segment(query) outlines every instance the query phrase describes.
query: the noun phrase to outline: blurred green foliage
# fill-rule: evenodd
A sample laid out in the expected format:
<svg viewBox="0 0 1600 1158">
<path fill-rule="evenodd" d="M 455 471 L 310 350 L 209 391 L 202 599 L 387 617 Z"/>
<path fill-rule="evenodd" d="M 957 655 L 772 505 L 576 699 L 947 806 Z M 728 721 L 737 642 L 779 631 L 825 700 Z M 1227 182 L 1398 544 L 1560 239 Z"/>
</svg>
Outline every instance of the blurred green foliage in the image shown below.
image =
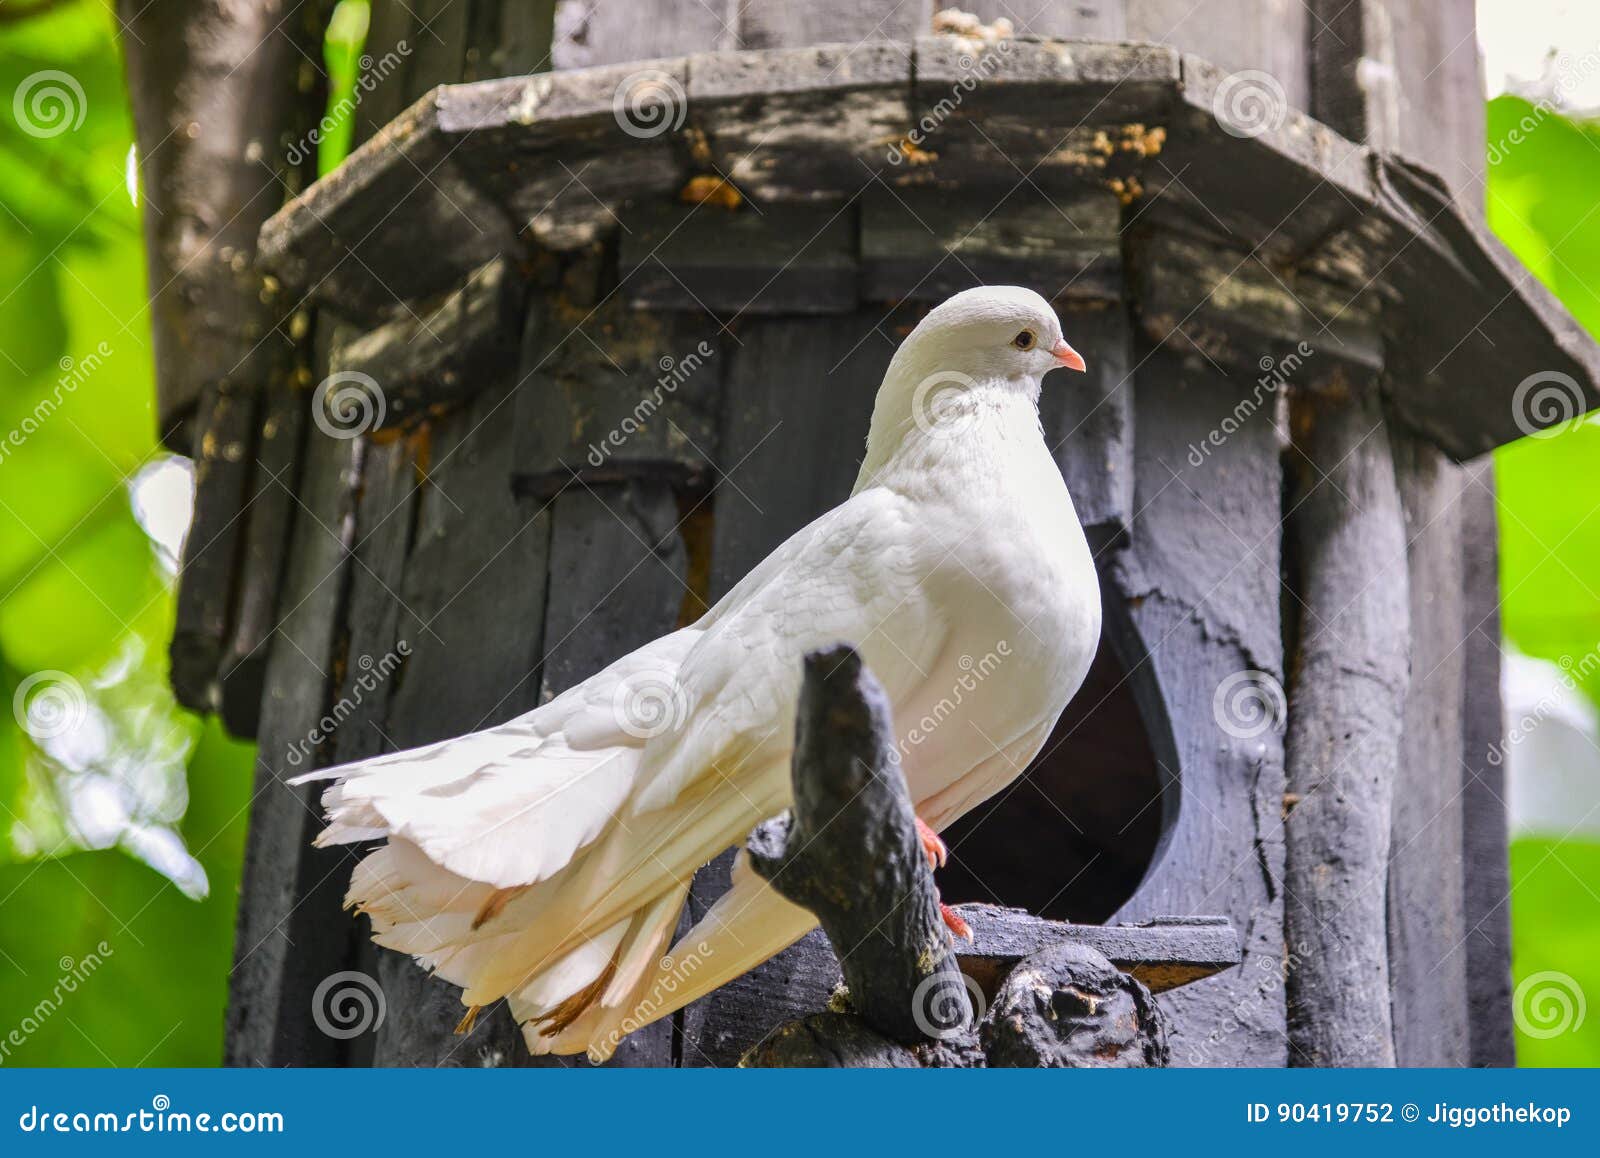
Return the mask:
<svg viewBox="0 0 1600 1158">
<path fill-rule="evenodd" d="M 96 0 L 82 0 L 0 27 L 0 461 L 0 894 L 0 1063 L 18 1065 L 207 1065 L 219 1062 L 239 869 L 252 770 L 252 751 L 177 708 L 165 683 L 166 645 L 172 622 L 171 561 L 142 528 L 133 503 L 136 482 L 167 458 L 156 446 L 146 280 L 138 215 L 130 189 L 132 130 L 113 18 Z"/>
<path fill-rule="evenodd" d="M 1600 648 L 1600 491 L 1592 483 L 1600 455 L 1600 425 L 1591 419 L 1551 438 L 1526 438 L 1497 452 L 1504 635 L 1524 653 L 1557 662 L 1574 660 L 1573 673 L 1592 672 L 1583 690 L 1600 704 L 1600 676 L 1581 660 Z M 1525 100 L 1507 96 L 1491 101 L 1488 110 L 1488 218 L 1493 229 L 1594 335 L 1600 333 L 1600 127 L 1572 121 Z M 1519 983 L 1548 970 L 1569 976 L 1579 992 L 1600 1002 L 1600 844 L 1574 836 L 1564 840 L 1523 838 L 1513 842 L 1511 862 L 1514 975 Z M 1519 1018 L 1519 1062 L 1528 1065 L 1600 1065 L 1600 1011 L 1597 1007 L 1572 1030 L 1544 1038 L 1538 1019 Z"/>
<path fill-rule="evenodd" d="M 27 100 L 29 123 L 0 115 L 0 689 L 12 705 L 0 722 L 0 1065 L 205 1065 L 219 1062 L 236 895 L 250 790 L 252 751 L 175 707 L 165 685 L 165 650 L 172 617 L 171 561 L 140 525 L 132 495 L 135 481 L 164 457 L 155 444 L 145 269 L 130 179 L 132 130 L 112 16 L 96 0 L 81 0 L 0 28 L 0 97 Z M 1587 483 L 1600 456 L 1600 425 L 1586 424 L 1552 439 L 1526 440 L 1498 452 L 1505 634 L 1526 653 L 1556 660 L 1600 647 L 1600 493 Z M 1592 331 L 1600 335 L 1600 200 L 1600 132 L 1507 97 L 1489 104 L 1489 218 L 1495 230 Z M 1600 993 L 1600 844 L 1522 839 L 1511 850 L 1516 977 L 1554 970 L 1570 974 L 1587 994 Z M 366 0 L 341 0 L 325 50 L 333 128 L 319 140 L 319 169 L 329 170 L 350 148 L 349 104 L 368 18 Z M 1600 1010 L 1575 1032 L 1518 1039 L 1523 1064 L 1600 1064 Z M 51 711 L 73 712 L 77 727 L 58 734 Z"/>
</svg>

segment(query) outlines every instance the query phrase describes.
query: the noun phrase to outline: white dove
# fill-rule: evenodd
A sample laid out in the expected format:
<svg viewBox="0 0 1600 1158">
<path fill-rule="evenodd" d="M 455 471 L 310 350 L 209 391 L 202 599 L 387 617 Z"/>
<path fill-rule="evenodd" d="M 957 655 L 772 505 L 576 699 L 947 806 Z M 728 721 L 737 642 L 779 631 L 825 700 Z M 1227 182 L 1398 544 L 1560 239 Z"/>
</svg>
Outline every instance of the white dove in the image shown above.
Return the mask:
<svg viewBox="0 0 1600 1158">
<path fill-rule="evenodd" d="M 696 623 L 649 643 L 542 706 L 501 726 L 422 748 L 316 772 L 293 781 L 334 780 L 321 799 L 329 820 L 319 845 L 386 840 L 356 866 L 346 902 L 371 916 L 375 942 L 405 952 L 463 990 L 467 1027 L 481 1006 L 506 997 L 531 1051 L 609 1056 L 625 1034 L 672 1012 L 779 952 L 816 926 L 811 913 L 782 899 L 738 859 L 730 889 L 664 959 L 695 870 L 791 803 L 790 756 L 804 653 L 842 640 L 856 646 L 891 700 L 903 770 L 932 856 L 944 854 L 935 832 L 1008 784 L 1028 765 L 1086 674 L 1100 637 L 1099 587 L 1089 549 L 1061 475 L 1044 440 L 1037 408 L 1043 374 L 1059 366 L 1084 369 L 1045 298 L 1020 287 L 982 287 L 958 294 L 931 311 L 898 348 L 877 394 L 864 460 L 850 498 L 790 537 Z M 974 657 L 1004 657 L 983 679 L 973 675 Z"/>
</svg>

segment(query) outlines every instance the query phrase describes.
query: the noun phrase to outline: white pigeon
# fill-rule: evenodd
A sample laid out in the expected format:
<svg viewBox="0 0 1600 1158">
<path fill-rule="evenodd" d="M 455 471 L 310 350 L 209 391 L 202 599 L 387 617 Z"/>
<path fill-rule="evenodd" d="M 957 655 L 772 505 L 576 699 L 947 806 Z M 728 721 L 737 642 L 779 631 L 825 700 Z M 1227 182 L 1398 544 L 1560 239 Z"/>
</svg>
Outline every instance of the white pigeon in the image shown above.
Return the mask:
<svg viewBox="0 0 1600 1158">
<path fill-rule="evenodd" d="M 321 797 L 329 822 L 318 844 L 386 841 L 356 866 L 346 902 L 371 916 L 375 942 L 408 954 L 463 990 L 467 1026 L 481 1006 L 506 997 L 532 1051 L 608 1057 L 627 1033 L 667 1015 L 779 952 L 816 926 L 813 915 L 778 896 L 738 858 L 730 891 L 667 953 L 694 871 L 791 803 L 790 761 L 803 655 L 842 640 L 855 645 L 890 697 L 903 770 L 920 819 L 935 832 L 1014 780 L 1041 747 L 1086 673 L 1099 641 L 1100 603 L 1095 568 L 1071 500 L 1042 433 L 1037 407 L 1043 375 L 1057 366 L 1084 369 L 1045 298 L 1020 287 L 983 287 L 958 294 L 931 311 L 899 347 L 878 390 L 862 468 L 850 498 L 790 537 L 696 623 L 647 644 L 539 708 L 500 726 L 426 747 L 320 771 L 293 781 L 334 780 Z M 943 848 L 926 828 L 931 856 Z"/>
</svg>

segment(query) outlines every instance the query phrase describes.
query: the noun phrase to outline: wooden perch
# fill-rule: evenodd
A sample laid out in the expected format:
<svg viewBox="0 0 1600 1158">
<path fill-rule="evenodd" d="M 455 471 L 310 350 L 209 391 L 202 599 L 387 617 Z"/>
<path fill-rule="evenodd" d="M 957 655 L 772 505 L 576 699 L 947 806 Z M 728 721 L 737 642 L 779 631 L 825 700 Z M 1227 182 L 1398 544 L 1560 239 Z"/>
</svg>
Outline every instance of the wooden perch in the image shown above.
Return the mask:
<svg viewBox="0 0 1600 1158">
<path fill-rule="evenodd" d="M 753 868 L 786 898 L 815 912 L 838 958 L 854 1015 L 833 1009 L 780 1025 L 744 1057 L 745 1065 L 882 1067 L 953 1066 L 1160 1066 L 1168 1059 L 1166 1019 L 1143 981 L 1120 970 L 1099 948 L 1067 937 L 1090 931 L 981 905 L 967 910 L 981 924 L 981 951 L 969 959 L 987 981 L 963 972 L 939 910 L 939 898 L 894 746 L 886 695 L 853 648 L 842 644 L 806 656 L 792 768 L 795 804 L 791 812 L 757 827 L 746 844 Z M 1105 948 L 1138 957 L 1134 943 L 1171 942 L 1159 958 L 1197 977 L 1238 956 L 1237 939 L 1226 925 L 1207 919 L 1196 923 L 1197 934 L 1173 938 L 1171 928 L 1103 930 Z M 980 1015 L 989 991 L 995 1001 L 973 1033 L 974 1002 Z"/>
<path fill-rule="evenodd" d="M 910 1045 L 941 1039 L 971 1024 L 972 1010 L 940 911 L 936 886 L 916 828 L 914 813 L 893 743 L 887 696 L 853 648 L 841 644 L 806 655 L 793 762 L 794 802 L 793 812 L 759 826 L 747 845 L 753 869 L 786 898 L 815 912 L 835 949 L 854 1008 L 868 1024 L 894 1040 Z"/>
</svg>

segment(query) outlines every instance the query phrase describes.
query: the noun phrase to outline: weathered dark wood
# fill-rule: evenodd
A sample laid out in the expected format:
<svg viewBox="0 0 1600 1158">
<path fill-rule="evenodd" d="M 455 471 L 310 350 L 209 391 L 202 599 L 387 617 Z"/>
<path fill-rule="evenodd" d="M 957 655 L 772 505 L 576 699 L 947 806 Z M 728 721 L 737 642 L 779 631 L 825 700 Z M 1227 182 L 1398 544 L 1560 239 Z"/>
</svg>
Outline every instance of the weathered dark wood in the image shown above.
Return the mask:
<svg viewBox="0 0 1600 1158">
<path fill-rule="evenodd" d="M 843 45 L 882 40 L 908 40 L 929 31 L 935 6 L 932 0 L 899 0 L 891 4 L 872 5 L 855 3 L 850 0 L 819 0 L 815 3 L 795 4 L 785 0 L 741 0 L 737 3 L 739 46 L 752 49 L 788 47 L 821 43 Z"/>
<path fill-rule="evenodd" d="M 889 145 L 903 133 L 908 119 L 907 99 L 912 72 L 911 43 L 829 35 L 832 45 L 751 52 L 706 54 L 693 58 L 688 81 L 688 99 L 692 114 L 691 158 L 701 170 L 726 176 L 745 195 L 761 201 L 841 201 L 864 188 L 893 163 Z"/>
<path fill-rule="evenodd" d="M 939 906 L 938 896 L 898 759 L 887 697 L 852 647 L 842 644 L 808 653 L 799 701 L 792 771 L 794 801 L 791 812 L 754 830 L 746 844 L 752 868 L 785 898 L 815 912 L 841 964 L 852 1008 L 874 1029 L 908 1045 L 957 1033 L 974 1019 Z"/>
<path fill-rule="evenodd" d="M 551 503 L 550 516 L 549 589 L 538 691 L 541 700 L 548 700 L 639 646 L 675 628 L 686 593 L 687 557 L 678 529 L 678 509 L 671 487 L 659 482 L 630 483 L 575 484 Z M 612 1066 L 662 1066 L 673 1062 L 673 1022 L 661 1021 L 625 1038 L 608 1064 Z"/>
<path fill-rule="evenodd" d="M 231 734 L 253 739 L 258 731 L 268 663 L 280 608 L 279 597 L 295 520 L 295 500 L 309 406 L 308 392 L 286 382 L 264 393 L 251 483 L 252 491 L 245 514 L 245 531 L 237 582 L 236 605 L 226 648 L 221 660 L 219 714 Z"/>
<path fill-rule="evenodd" d="M 719 598 L 785 538 L 848 497 L 858 472 L 875 394 L 906 320 L 865 311 L 840 319 L 758 319 L 738 327 L 738 344 L 730 348 L 721 422 L 722 448 L 718 461 L 717 506 L 711 592 Z"/>
<path fill-rule="evenodd" d="M 1134 414 L 1132 358 L 1133 339 L 1127 310 L 1121 302 L 1076 308 L 1057 307 L 1065 337 L 1084 357 L 1087 368 L 1083 375 L 1058 372 L 1046 378 L 1040 401 L 1041 426 L 1068 487 L 1079 519 L 1099 559 L 1108 547 L 1125 542 L 1133 520 L 1134 476 Z"/>
<path fill-rule="evenodd" d="M 865 312 L 837 318 L 757 318 L 741 323 L 729 348 L 720 431 L 709 597 L 718 599 L 789 535 L 847 497 L 858 472 L 875 392 L 906 319 Z M 753 1043 L 784 1020 L 820 1008 L 839 977 L 837 962 L 819 932 L 687 1008 L 680 1014 L 683 1065 L 734 1065 Z M 727 887 L 731 852 L 697 873 L 690 900 L 691 916 L 697 920 Z"/>
<path fill-rule="evenodd" d="M 402 673 L 389 692 L 384 733 L 395 748 L 413 747 L 496 724 L 534 706 L 536 697 L 533 674 L 542 634 L 549 521 L 518 506 L 507 487 L 513 433 L 502 417 L 511 410 L 505 385 L 487 390 L 469 409 L 438 425 L 424 454 L 399 454 L 394 470 L 425 470 L 415 514 L 416 528 L 401 575 L 372 592 L 379 614 L 394 617 L 393 635 L 409 647 Z M 408 956 L 380 950 L 376 965 L 391 1010 L 374 1043 L 374 1065 L 525 1065 L 530 1060 L 519 1031 L 503 1007 L 486 1012 L 467 1036 L 453 1033 L 463 1013 L 458 990 L 428 975 Z M 404 536 L 411 514 L 402 502 L 373 533 L 375 550 L 384 536 Z"/>
<path fill-rule="evenodd" d="M 854 310 L 857 300 L 854 211 L 837 207 L 746 207 L 733 212 L 712 206 L 649 203 L 624 215 L 619 262 L 624 296 L 635 307 L 701 311 L 732 315 L 840 313 Z"/>
<path fill-rule="evenodd" d="M 182 429 L 207 389 L 243 392 L 284 376 L 292 363 L 292 349 L 271 335 L 294 305 L 252 262 L 262 223 L 299 189 L 292 144 L 320 115 L 326 87 L 301 61 L 316 59 L 329 4 L 318 1 L 287 9 L 279 0 L 256 0 L 197 9 L 182 0 L 124 1 L 117 5 L 136 124 L 156 370 L 159 435 L 175 452 L 186 453 L 193 434 Z"/>
<path fill-rule="evenodd" d="M 1228 72 L 1254 70 L 1267 73 L 1280 85 L 1288 104 L 1302 109 L 1308 106 L 1309 72 L 1307 36 L 1313 21 L 1303 5 L 1282 3 L 1277 0 L 1123 0 L 1125 38 L 1173 45 L 1208 58 Z"/>
<path fill-rule="evenodd" d="M 227 636 L 245 526 L 244 512 L 255 462 L 258 401 L 254 391 L 205 387 L 192 425 L 195 501 L 193 517 L 183 547 L 169 676 L 177 700 L 194 711 L 215 711 L 219 694 L 218 673 Z"/>
<path fill-rule="evenodd" d="M 1310 345 L 1322 362 L 1333 358 L 1348 363 L 1356 374 L 1377 369 L 1383 365 L 1383 341 L 1375 323 L 1379 303 L 1329 284 L 1308 273 L 1278 272 L 1245 250 L 1164 229 L 1159 232 L 1141 231 L 1133 243 L 1133 292 L 1142 326 L 1149 339 L 1196 351 L 1218 365 L 1246 370 L 1278 362 Z"/>
<path fill-rule="evenodd" d="M 1134 1068 L 1165 1067 L 1170 1060 L 1168 1018 L 1142 982 L 1124 973 L 1092 947 L 1066 942 L 1040 951 L 1020 961 L 1002 983 L 979 1031 L 988 1066 L 1042 1068 Z"/>
<path fill-rule="evenodd" d="M 1055 300 L 1120 301 L 1122 289 L 1119 205 L 1111 193 L 1097 189 L 1075 199 L 1047 198 L 1026 185 L 987 213 L 936 190 L 909 188 L 899 192 L 881 186 L 862 197 L 860 236 L 862 297 L 870 301 L 914 301 L 935 304 L 962 290 L 985 284 L 1018 284 L 1028 286 Z"/>
<path fill-rule="evenodd" d="M 502 380 L 519 357 L 524 288 L 522 277 L 502 255 L 468 274 L 464 283 L 429 300 L 394 308 L 388 321 L 362 332 L 351 332 L 334 345 L 330 365 L 332 373 L 365 374 L 377 383 L 383 402 L 380 426 L 418 421 L 430 408 L 459 403 L 493 381 Z"/>
<path fill-rule="evenodd" d="M 739 1065 L 756 1068 L 921 1068 L 921 1063 L 912 1050 L 875 1032 L 859 1017 L 845 1012 L 823 1011 L 784 1022 L 741 1058 Z"/>
<path fill-rule="evenodd" d="M 1130 611 L 1119 650 L 1129 671 L 1149 667 L 1154 678 L 1136 682 L 1157 760 L 1173 780 L 1152 807 L 1173 807 L 1177 817 L 1145 881 L 1116 918 L 1125 921 L 1173 915 L 1224 914 L 1240 929 L 1242 966 L 1160 998 L 1172 1021 L 1173 1062 L 1179 1065 L 1283 1065 L 1285 1050 L 1282 905 L 1282 642 L 1279 628 L 1281 479 L 1277 436 L 1271 411 L 1254 413 L 1197 464 L 1189 452 L 1236 404 L 1238 386 L 1199 361 L 1181 359 L 1169 351 L 1141 349 L 1135 379 L 1135 517 L 1130 546 L 1113 561 L 1109 588 Z"/>
<path fill-rule="evenodd" d="M 1506 794 L 1503 761 L 1491 757 L 1504 743 L 1503 709 L 1500 685 L 1501 649 L 1498 533 L 1493 462 L 1487 458 L 1464 468 L 1467 482 L 1462 498 L 1463 680 L 1462 726 L 1463 902 L 1469 1030 L 1469 1063 L 1475 1066 L 1512 1066 L 1516 1060 L 1511 1001 L 1511 936 L 1509 914 L 1510 894 Z"/>
<path fill-rule="evenodd" d="M 1376 365 L 1376 349 L 1360 343 L 1379 320 L 1390 348 L 1415 361 L 1395 400 L 1395 414 L 1452 456 L 1463 459 L 1555 419 L 1506 404 L 1530 364 L 1572 376 L 1575 408 L 1600 406 L 1600 351 L 1433 178 L 1409 164 L 1373 153 L 1269 95 L 1263 124 L 1233 105 L 1241 77 L 1167 48 L 941 36 L 916 40 L 910 116 L 899 139 L 880 140 L 884 160 L 862 155 L 871 135 L 855 115 L 829 115 L 823 95 L 841 83 L 876 132 L 894 118 L 887 109 L 906 93 L 906 80 L 814 49 L 683 59 L 450 86 L 409 110 L 382 135 L 263 227 L 262 256 L 288 280 L 371 321 L 401 297 L 420 299 L 458 284 L 472 268 L 496 254 L 520 252 L 509 223 L 526 223 L 525 236 L 557 249 L 580 249 L 617 230 L 619 205 L 665 206 L 697 177 L 745 164 L 760 195 L 826 203 L 849 199 L 876 180 L 895 192 L 961 188 L 1001 203 L 1019 189 L 1072 200 L 1110 192 L 1145 234 L 1162 234 L 1141 290 L 1158 295 L 1140 315 L 1172 322 L 1153 329 L 1163 340 L 1194 328 L 1237 337 L 1220 348 L 1248 366 L 1258 354 L 1246 339 L 1261 331 L 1275 341 L 1311 323 L 1328 349 L 1364 368 Z M 752 303 L 775 308 L 783 286 L 806 286 L 782 300 L 788 309 L 846 309 L 844 263 L 806 272 L 793 236 L 779 258 L 756 259 L 767 243 L 753 204 L 747 217 L 704 203 L 681 210 L 689 230 L 750 229 L 762 243 L 688 245 L 694 234 L 659 238 L 686 252 L 661 264 L 702 272 L 679 283 L 664 270 L 652 272 L 645 299 L 736 311 Z M 804 105 L 744 158 L 717 143 L 753 138 L 785 100 Z M 1216 277 L 1216 258 L 1171 248 L 1171 230 L 1239 255 Z M 625 271 L 649 269 L 656 236 L 640 247 L 624 229 Z M 1156 276 L 1162 262 L 1186 256 L 1206 277 L 1170 280 Z M 410 206 L 421 170 L 447 199 Z M 875 42 L 858 50 L 860 59 L 895 63 L 893 46 Z M 1481 319 L 1463 337 L 1461 318 Z"/>
<path fill-rule="evenodd" d="M 627 310 L 617 294 L 598 306 L 561 296 L 531 310 L 512 422 L 518 433 L 511 480 L 519 493 L 546 499 L 579 481 L 594 485 L 642 478 L 698 489 L 714 468 L 720 443 L 716 420 L 727 357 L 726 338 L 715 322 L 702 316 Z"/>
<path fill-rule="evenodd" d="M 1396 1062 L 1401 1065 L 1460 1066 L 1469 1062 L 1466 930 L 1464 922 L 1462 701 L 1464 680 L 1463 607 L 1462 471 L 1421 441 L 1401 434 L 1394 439 L 1395 469 L 1405 520 L 1409 600 L 1410 678 L 1405 691 L 1400 758 L 1396 778 L 1387 888 L 1389 972 Z M 1373 559 L 1367 563 L 1367 583 L 1387 584 L 1402 562 Z"/>
<path fill-rule="evenodd" d="M 1241 960 L 1240 936 L 1226 917 L 1160 918 L 1130 925 L 1085 925 L 1046 920 L 1020 910 L 970 904 L 955 907 L 974 933 L 972 941 L 959 943 L 956 948 L 962 971 L 979 982 L 985 992 L 993 993 L 1004 976 L 1022 959 L 1059 944 L 1070 943 L 1096 951 L 1157 994 L 1186 985 L 1238 965 Z"/>
<path fill-rule="evenodd" d="M 1387 937 L 1386 887 L 1408 677 L 1409 619 L 1405 531 L 1389 437 L 1374 391 L 1367 388 L 1343 398 L 1307 393 L 1296 399 L 1293 423 L 1299 470 L 1286 524 L 1300 578 L 1295 607 L 1299 630 L 1287 743 L 1285 940 L 1301 962 L 1287 977 L 1291 1065 L 1393 1065 L 1395 1058 Z"/>
<path fill-rule="evenodd" d="M 1002 17 L 1011 20 L 1016 34 L 1049 37 L 1068 37 L 1111 41 L 1129 39 L 1126 22 L 1127 0 L 973 0 L 960 6 L 988 24 Z"/>
<path fill-rule="evenodd" d="M 355 442 L 326 439 L 309 445 L 299 497 L 307 517 L 297 520 L 283 587 L 282 644 L 271 649 L 261 718 L 255 794 L 245 854 L 224 1057 L 229 1066 L 330 1065 L 342 1059 L 342 1043 L 317 1031 L 312 1014 L 312 995 L 320 982 L 349 965 L 358 931 L 341 908 L 351 860 L 346 850 L 318 850 L 308 847 L 320 827 L 316 787 L 290 788 L 282 781 L 329 762 L 332 754 L 313 732 L 329 705 L 348 562 L 353 509 L 352 478 L 357 463 Z"/>
<path fill-rule="evenodd" d="M 736 30 L 718 4 L 692 0 L 557 0 L 552 66 L 560 70 L 579 69 L 604 64 L 650 60 L 681 53 L 734 47 Z"/>
</svg>

